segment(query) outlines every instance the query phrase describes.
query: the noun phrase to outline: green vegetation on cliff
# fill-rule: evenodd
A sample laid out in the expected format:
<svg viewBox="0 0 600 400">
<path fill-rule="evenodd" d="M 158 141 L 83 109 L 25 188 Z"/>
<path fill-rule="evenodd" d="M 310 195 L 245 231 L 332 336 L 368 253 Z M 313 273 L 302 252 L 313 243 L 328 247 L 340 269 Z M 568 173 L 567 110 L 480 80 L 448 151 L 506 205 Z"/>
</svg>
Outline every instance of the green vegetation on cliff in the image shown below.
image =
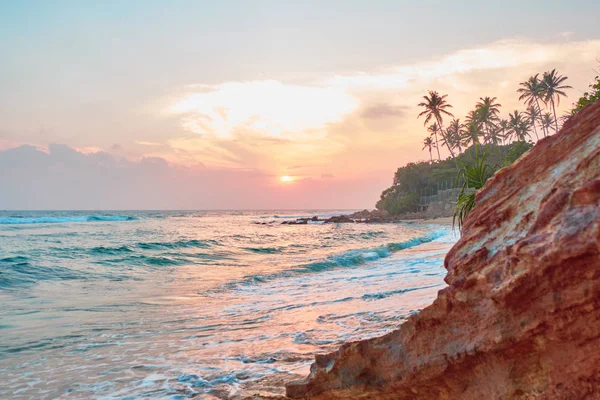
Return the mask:
<svg viewBox="0 0 600 400">
<path fill-rule="evenodd" d="M 410 163 L 403 167 L 398 168 L 394 176 L 393 185 L 384 191 L 376 205 L 377 209 L 384 210 L 393 215 L 399 215 L 405 213 L 418 211 L 418 202 L 420 197 L 437 193 L 438 188 L 447 188 L 456 186 L 457 169 L 451 157 L 445 160 L 435 160 L 431 162 L 422 162 Z M 534 145 L 530 142 L 514 142 L 506 145 L 488 145 L 486 162 L 492 165 L 506 166 L 511 164 Z M 471 146 L 456 157 L 458 164 L 475 165 L 476 157 L 476 146 Z"/>
<path fill-rule="evenodd" d="M 519 84 L 517 94 L 526 107 L 524 111 L 515 110 L 508 112 L 506 119 L 501 117 L 501 106 L 496 97 L 481 97 L 472 111 L 468 112 L 463 123 L 451 113 L 452 106 L 448 101 L 448 95 L 431 90 L 418 105 L 422 110 L 417 117 L 424 117 L 424 124 L 430 136 L 425 137 L 423 150 L 429 151 L 430 162 L 410 163 L 396 171 L 392 186 L 383 191 L 376 207 L 393 215 L 419 211 L 419 201 L 422 196 L 436 195 L 439 190 L 463 186 L 458 203 L 465 205 L 459 212 L 459 223 L 473 205 L 474 195 L 465 188 L 478 190 L 485 180 L 476 185 L 468 181 L 469 172 L 484 171 L 486 179 L 499 167 L 510 165 L 533 146 L 533 141 L 559 131 L 559 122 L 556 109 L 561 99 L 566 96 L 565 90 L 571 88 L 566 82 L 567 78 L 554 70 L 536 74 Z M 573 112 L 598 98 L 600 94 L 600 84 L 596 77 L 596 83 L 577 103 Z M 446 148 L 451 156 L 445 160 L 441 159 L 440 146 Z M 479 157 L 478 150 L 480 145 L 485 145 L 483 157 Z M 433 160 L 432 148 L 436 148 L 438 160 Z M 448 123 L 444 118 L 452 118 Z"/>
<path fill-rule="evenodd" d="M 600 76 L 596 76 L 593 83 L 589 85 L 589 91 L 584 92 L 583 94 L 573 106 L 573 109 L 566 115 L 569 117 L 575 115 L 585 107 L 589 105 L 593 104 L 600 99 Z"/>
</svg>

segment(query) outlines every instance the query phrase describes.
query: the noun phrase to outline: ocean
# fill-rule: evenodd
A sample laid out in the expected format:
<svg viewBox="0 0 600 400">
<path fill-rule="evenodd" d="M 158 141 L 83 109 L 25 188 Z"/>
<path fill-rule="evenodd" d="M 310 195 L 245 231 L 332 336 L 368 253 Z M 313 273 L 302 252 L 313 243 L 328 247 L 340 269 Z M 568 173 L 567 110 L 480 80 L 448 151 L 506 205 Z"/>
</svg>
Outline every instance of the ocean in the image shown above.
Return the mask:
<svg viewBox="0 0 600 400">
<path fill-rule="evenodd" d="M 444 284 L 443 258 L 457 238 L 449 226 L 412 223 L 380 224 L 332 224 L 284 225 L 280 222 L 303 217 L 340 215 L 349 211 L 138 211 L 82 212 L 62 211 L 0 212 L 0 398 L 21 399 L 187 399 L 215 399 L 244 398 L 255 393 L 282 395 L 285 382 L 307 376 L 315 353 L 331 351 L 342 343 L 381 335 L 398 327 L 409 316 L 430 304 Z"/>
</svg>

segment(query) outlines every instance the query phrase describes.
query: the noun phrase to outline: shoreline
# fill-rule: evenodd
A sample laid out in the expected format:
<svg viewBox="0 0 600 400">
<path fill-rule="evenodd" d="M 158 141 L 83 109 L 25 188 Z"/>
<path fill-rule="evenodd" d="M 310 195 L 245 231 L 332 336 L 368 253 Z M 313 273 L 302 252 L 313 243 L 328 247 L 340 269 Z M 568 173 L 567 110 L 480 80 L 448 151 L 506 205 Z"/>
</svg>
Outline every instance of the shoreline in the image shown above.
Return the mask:
<svg viewBox="0 0 600 400">
<path fill-rule="evenodd" d="M 322 218 L 318 214 L 311 217 L 301 217 L 280 222 L 281 225 L 305 225 L 315 223 L 333 224 L 345 223 L 380 224 L 398 223 L 415 224 L 413 223 L 426 224 L 432 224 L 446 226 L 453 226 L 453 217 L 449 216 L 444 217 L 424 218 L 405 218 L 390 216 L 385 212 L 377 210 L 370 211 L 366 210 L 355 212 L 351 214 L 343 214 L 330 216 L 329 218 Z M 268 222 L 255 222 L 255 224 L 264 225 L 270 225 L 276 221 L 270 221 Z"/>
<path fill-rule="evenodd" d="M 438 217 L 440 218 L 426 219 L 421 219 L 403 220 L 399 220 L 399 222 L 408 223 L 415 223 L 433 225 L 437 225 L 448 226 L 452 227 L 453 223 L 453 217 Z"/>
</svg>

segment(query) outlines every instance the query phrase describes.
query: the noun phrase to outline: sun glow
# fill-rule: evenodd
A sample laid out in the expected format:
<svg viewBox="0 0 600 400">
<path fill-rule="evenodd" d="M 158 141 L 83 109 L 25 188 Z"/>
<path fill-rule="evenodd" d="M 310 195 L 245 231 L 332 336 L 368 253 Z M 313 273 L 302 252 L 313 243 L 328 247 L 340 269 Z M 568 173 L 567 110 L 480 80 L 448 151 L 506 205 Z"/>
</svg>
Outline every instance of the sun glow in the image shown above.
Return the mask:
<svg viewBox="0 0 600 400">
<path fill-rule="evenodd" d="M 337 122 L 357 108 L 360 104 L 355 97 L 338 88 L 332 87 L 306 86 L 283 83 L 274 80 L 263 81 L 227 82 L 217 85 L 191 85 L 189 93 L 185 94 L 170 108 L 171 112 L 180 115 L 182 125 L 186 130 L 200 134 L 211 134 L 223 139 L 231 139 L 244 132 L 251 132 L 269 137 L 287 138 L 308 135 L 313 138 L 319 131 L 324 136 L 327 124 Z"/>
<path fill-rule="evenodd" d="M 289 183 L 293 181 L 293 178 L 290 176 L 289 176 L 285 175 L 287 176 L 282 176 L 280 177 L 280 181 L 283 183 Z"/>
</svg>

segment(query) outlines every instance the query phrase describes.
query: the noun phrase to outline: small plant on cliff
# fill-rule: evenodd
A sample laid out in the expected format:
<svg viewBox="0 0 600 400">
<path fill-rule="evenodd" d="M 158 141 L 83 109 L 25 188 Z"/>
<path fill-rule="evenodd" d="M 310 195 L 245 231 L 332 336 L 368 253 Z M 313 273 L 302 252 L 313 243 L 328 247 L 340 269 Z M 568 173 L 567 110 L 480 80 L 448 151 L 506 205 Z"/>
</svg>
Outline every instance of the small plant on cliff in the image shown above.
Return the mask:
<svg viewBox="0 0 600 400">
<path fill-rule="evenodd" d="M 596 76 L 593 83 L 589 85 L 589 90 L 584 93 L 573 106 L 573 109 L 568 113 L 567 117 L 573 116 L 587 106 L 592 104 L 599 100 L 600 100 L 600 76 Z"/>
<path fill-rule="evenodd" d="M 458 228 L 462 231 L 463 220 L 474 206 L 476 191 L 482 188 L 488 179 L 493 176 L 496 170 L 500 168 L 496 165 L 492 166 L 486 163 L 488 147 L 481 153 L 479 145 L 475 145 L 475 161 L 472 166 L 459 161 L 461 167 L 457 176 L 457 183 L 463 181 L 457 203 L 454 209 L 453 220 L 453 225 L 458 221 Z"/>
</svg>

